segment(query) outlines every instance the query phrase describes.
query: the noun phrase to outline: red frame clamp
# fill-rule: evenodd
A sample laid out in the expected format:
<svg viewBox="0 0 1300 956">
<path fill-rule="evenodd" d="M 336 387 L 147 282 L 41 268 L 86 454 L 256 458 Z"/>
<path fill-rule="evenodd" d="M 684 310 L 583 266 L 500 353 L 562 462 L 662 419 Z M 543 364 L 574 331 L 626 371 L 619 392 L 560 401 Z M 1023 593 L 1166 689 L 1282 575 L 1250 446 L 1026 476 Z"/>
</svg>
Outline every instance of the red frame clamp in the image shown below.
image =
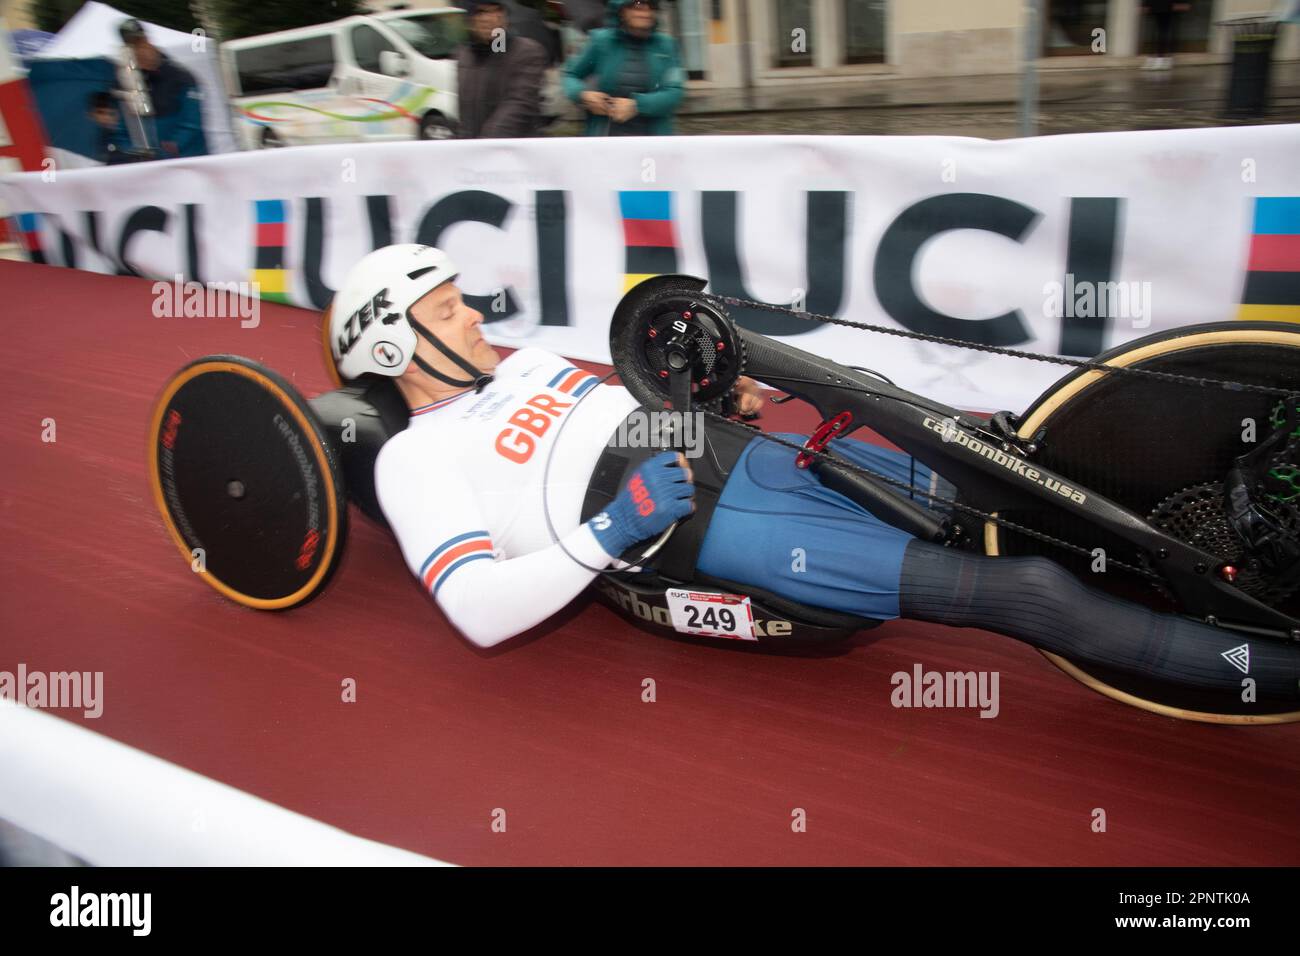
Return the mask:
<svg viewBox="0 0 1300 956">
<path fill-rule="evenodd" d="M 804 443 L 804 450 L 797 454 L 795 464 L 799 469 L 806 469 L 814 459 L 814 454 L 823 451 L 828 443 L 836 436 L 844 431 L 852 420 L 852 414 L 847 410 L 839 413 L 832 418 L 821 423 L 813 434 Z"/>
</svg>

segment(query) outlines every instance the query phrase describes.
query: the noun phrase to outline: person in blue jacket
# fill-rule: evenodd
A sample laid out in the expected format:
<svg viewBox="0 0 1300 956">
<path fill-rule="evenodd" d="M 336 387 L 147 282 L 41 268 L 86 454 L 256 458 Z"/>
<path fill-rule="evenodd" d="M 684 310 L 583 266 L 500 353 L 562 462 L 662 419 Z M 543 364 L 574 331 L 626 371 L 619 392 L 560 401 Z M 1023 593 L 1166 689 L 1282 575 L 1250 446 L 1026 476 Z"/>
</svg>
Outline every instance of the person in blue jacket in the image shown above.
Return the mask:
<svg viewBox="0 0 1300 956">
<path fill-rule="evenodd" d="M 586 135 L 665 135 L 673 133 L 673 116 L 683 97 L 683 79 L 677 45 L 672 37 L 656 29 L 658 0 L 609 0 L 610 27 L 592 31 L 586 47 L 564 65 L 564 94 L 587 110 Z M 596 81 L 590 88 L 586 80 L 594 75 Z"/>
</svg>

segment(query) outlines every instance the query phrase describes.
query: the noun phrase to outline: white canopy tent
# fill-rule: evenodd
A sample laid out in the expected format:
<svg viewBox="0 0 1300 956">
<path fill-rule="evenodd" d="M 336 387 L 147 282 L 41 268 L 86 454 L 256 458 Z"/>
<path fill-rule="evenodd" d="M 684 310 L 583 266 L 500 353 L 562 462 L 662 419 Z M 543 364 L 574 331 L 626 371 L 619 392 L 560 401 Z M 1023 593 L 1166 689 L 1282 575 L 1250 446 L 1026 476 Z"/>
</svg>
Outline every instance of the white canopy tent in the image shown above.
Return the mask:
<svg viewBox="0 0 1300 956">
<path fill-rule="evenodd" d="M 210 39 L 199 45 L 193 35 L 142 21 L 148 40 L 193 74 L 203 92 L 203 124 L 209 152 L 216 153 L 238 150 L 232 131 L 228 99 L 221 76 L 216 43 Z M 92 0 L 83 5 L 64 27 L 33 59 L 84 59 L 100 57 L 115 61 L 122 47 L 118 26 L 129 16 L 106 4 Z"/>
</svg>

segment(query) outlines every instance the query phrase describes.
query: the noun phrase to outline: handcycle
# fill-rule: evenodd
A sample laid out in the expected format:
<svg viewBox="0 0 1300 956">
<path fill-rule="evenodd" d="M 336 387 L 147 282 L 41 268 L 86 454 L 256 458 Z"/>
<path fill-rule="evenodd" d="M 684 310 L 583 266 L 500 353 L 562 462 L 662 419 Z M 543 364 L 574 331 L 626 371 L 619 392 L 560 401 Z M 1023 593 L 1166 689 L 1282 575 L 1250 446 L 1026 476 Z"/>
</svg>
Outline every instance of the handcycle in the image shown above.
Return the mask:
<svg viewBox="0 0 1300 956">
<path fill-rule="evenodd" d="M 1047 555 L 1093 588 L 1238 634 L 1244 642 L 1269 641 L 1296 646 L 1300 637 L 1300 328 L 1283 323 L 1237 321 L 1175 329 L 1130 342 L 1084 362 L 938 339 L 944 343 L 1061 362 L 1075 367 L 1019 415 L 1001 411 L 984 420 L 900 388 L 878 372 L 848 367 L 745 329 L 729 318 L 731 307 L 772 308 L 813 321 L 843 321 L 708 293 L 703 278 L 663 275 L 643 282 L 625 296 L 612 319 L 609 348 L 623 384 L 648 408 L 691 409 L 720 419 L 731 387 L 742 374 L 814 406 L 823 422 L 802 446 L 762 433 L 765 439 L 786 445 L 828 485 L 862 504 L 877 517 L 923 540 L 994 556 Z M 1075 678 L 1115 699 L 1173 716 L 1219 722 L 1276 722 L 1300 718 L 1292 704 L 1272 708 L 1165 686 L 1142 676 L 1047 653 L 1048 658 Z M 874 431 L 954 484 L 960 493 L 936 512 L 934 493 L 837 457 L 834 444 L 862 427 Z M 893 329 L 862 325 L 869 331 L 900 335 Z"/>
<path fill-rule="evenodd" d="M 851 368 L 748 330 L 729 317 L 733 306 L 778 308 L 708 293 L 703 278 L 668 274 L 646 280 L 625 294 L 610 323 L 610 349 L 616 373 L 644 408 L 702 412 L 712 427 L 706 439 L 734 445 L 757 436 L 784 445 L 823 482 L 894 526 L 935 545 L 996 556 L 1048 556 L 1094 588 L 1160 611 L 1187 616 L 1251 642 L 1296 646 L 1300 633 L 1300 328 L 1282 323 L 1232 322 L 1172 330 L 1127 343 L 1086 362 L 981 347 L 1075 366 L 1021 414 L 970 415 L 900 388 L 878 372 Z M 383 442 L 407 425 L 406 408 L 390 379 L 364 378 L 307 401 L 276 373 L 236 356 L 211 356 L 189 364 L 169 382 L 154 411 L 150 456 L 154 495 L 171 536 L 197 572 L 223 595 L 255 609 L 286 609 L 317 596 L 337 566 L 346 538 L 348 500 L 382 524 L 373 486 L 373 463 Z M 746 596 L 760 620 L 759 645 L 780 648 L 837 640 L 878 622 L 801 604 L 749 585 L 698 575 L 692 559 L 707 522 L 696 515 L 625 558 L 640 571 L 612 570 L 596 582 L 600 596 L 659 630 L 675 634 L 665 611 L 668 590 L 686 587 Z M 1066 673 L 1114 699 L 1171 716 L 1223 723 L 1274 723 L 1300 719 L 1296 704 L 1247 702 L 1165 684 L 1136 673 L 1047 653 Z M 742 374 L 815 407 L 823 424 L 801 445 L 730 419 L 725 402 Z M 835 454 L 837 443 L 865 426 L 892 442 L 959 489 L 949 501 Z M 716 497 L 726 475 L 708 475 L 707 456 L 696 462 L 698 495 Z M 1254 441 L 1243 441 L 1243 422 L 1256 422 Z M 583 518 L 600 502 L 589 495 Z"/>
</svg>

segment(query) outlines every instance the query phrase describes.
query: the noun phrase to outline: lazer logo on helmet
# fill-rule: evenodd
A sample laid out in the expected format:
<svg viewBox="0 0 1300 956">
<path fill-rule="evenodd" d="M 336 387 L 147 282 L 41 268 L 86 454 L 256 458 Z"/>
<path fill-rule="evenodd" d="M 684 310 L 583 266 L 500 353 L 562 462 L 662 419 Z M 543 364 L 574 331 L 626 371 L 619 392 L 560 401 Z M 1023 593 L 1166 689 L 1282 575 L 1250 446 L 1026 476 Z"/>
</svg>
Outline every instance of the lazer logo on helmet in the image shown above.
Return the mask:
<svg viewBox="0 0 1300 956">
<path fill-rule="evenodd" d="M 378 364 L 387 368 L 396 367 L 402 358 L 402 351 L 393 343 L 382 339 L 372 347 L 372 356 Z"/>
<path fill-rule="evenodd" d="M 553 396 L 543 393 L 530 399 L 507 419 L 508 427 L 499 433 L 495 441 L 496 451 L 510 461 L 521 464 L 529 460 L 536 448 L 536 439 L 543 437 L 553 421 L 559 418 L 567 408 L 572 407 L 574 403 L 557 401 Z"/>
<path fill-rule="evenodd" d="M 381 316 L 381 312 L 390 308 L 393 304 L 388 298 L 389 288 L 384 288 L 348 317 L 338 338 L 338 350 L 340 356 L 346 355 L 356 343 L 363 331 L 377 319 L 384 324 L 390 325 L 401 317 L 399 313 L 387 312 Z"/>
</svg>

